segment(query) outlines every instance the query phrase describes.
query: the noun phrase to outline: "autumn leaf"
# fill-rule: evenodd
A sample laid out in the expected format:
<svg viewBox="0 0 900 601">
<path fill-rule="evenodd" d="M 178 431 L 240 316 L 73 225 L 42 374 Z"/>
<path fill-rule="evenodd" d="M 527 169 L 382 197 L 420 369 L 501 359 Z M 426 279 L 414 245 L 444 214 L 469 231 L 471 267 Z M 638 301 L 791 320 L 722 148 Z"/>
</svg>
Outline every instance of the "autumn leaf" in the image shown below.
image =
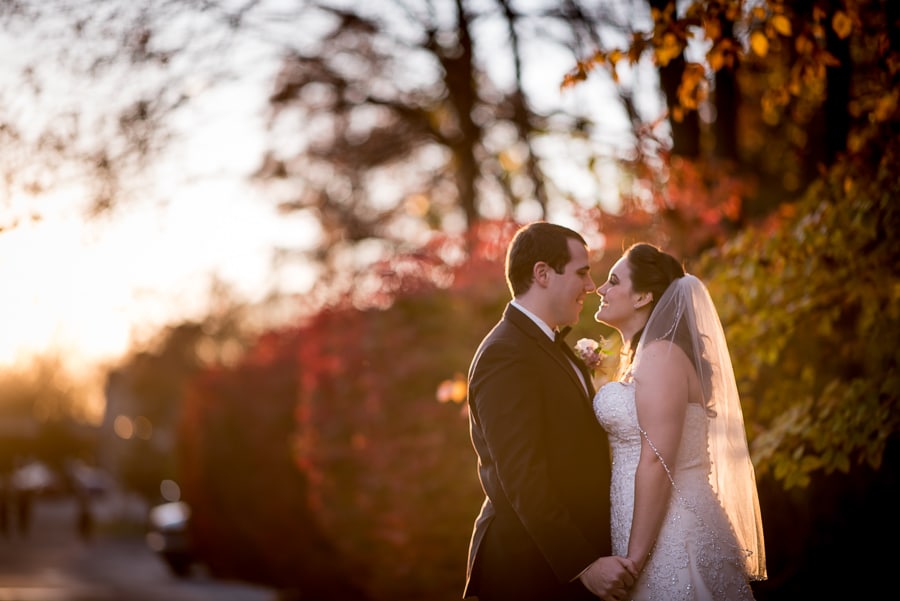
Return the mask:
<svg viewBox="0 0 900 601">
<path fill-rule="evenodd" d="M 775 30 L 782 36 L 790 36 L 792 33 L 792 28 L 790 20 L 785 16 L 780 14 L 772 17 L 770 23 Z"/>
<path fill-rule="evenodd" d="M 715 42 L 722 38 L 722 32 L 721 21 L 718 19 L 704 19 L 703 22 L 704 33 L 706 38 Z"/>
<path fill-rule="evenodd" d="M 754 31 L 751 36 L 750 44 L 753 51 L 758 57 L 764 57 L 767 55 L 769 47 L 769 41 L 765 34 L 761 31 Z"/>
<path fill-rule="evenodd" d="M 579 67 L 569 73 L 566 73 L 561 84 L 561 89 L 572 87 L 577 83 L 581 81 L 585 81 L 587 78 L 587 72 Z"/>
<path fill-rule="evenodd" d="M 602 66 L 606 60 L 605 54 L 601 51 L 597 51 L 589 58 L 585 60 L 579 60 L 571 71 L 565 75 L 560 85 L 561 89 L 573 87 L 578 83 L 586 80 L 590 72 L 594 70 L 597 66 Z"/>
<path fill-rule="evenodd" d="M 467 382 L 465 378 L 461 373 L 456 373 L 452 379 L 448 379 L 441 382 L 436 393 L 437 400 L 441 403 L 453 402 L 456 403 L 461 403 L 467 399 Z"/>
<path fill-rule="evenodd" d="M 835 56 L 830 53 L 826 51 L 821 51 L 816 54 L 816 57 L 821 65 L 827 67 L 840 67 L 840 62 Z"/>
<path fill-rule="evenodd" d="M 660 66 L 664 66 L 668 65 L 670 61 L 678 57 L 682 53 L 682 48 L 675 33 L 667 32 L 663 37 L 662 43 L 656 49 L 655 54 L 657 61 Z"/>
<path fill-rule="evenodd" d="M 842 188 L 844 193 L 847 194 L 851 193 L 853 191 L 854 183 L 852 178 L 848 176 L 843 179 L 843 183 Z"/>
<path fill-rule="evenodd" d="M 624 56 L 621 50 L 614 49 L 609 53 L 607 61 L 614 67 Z"/>
<path fill-rule="evenodd" d="M 826 35 L 825 28 L 819 23 L 814 23 L 809 26 L 810 36 L 814 39 L 824 39 Z"/>
<path fill-rule="evenodd" d="M 893 75 L 900 71 L 900 56 L 892 55 L 886 58 L 886 63 L 889 74 Z"/>
<path fill-rule="evenodd" d="M 877 102 L 871 117 L 875 122 L 884 122 L 890 119 L 897 107 L 898 103 L 898 96 L 896 90 L 895 92 L 882 96 Z"/>
<path fill-rule="evenodd" d="M 705 93 L 703 88 L 703 84 L 705 80 L 705 73 L 703 67 L 695 63 L 687 65 L 683 74 L 682 82 L 678 90 L 678 96 L 680 105 L 686 109 L 694 109 L 698 108 L 700 102 L 705 99 Z"/>
<path fill-rule="evenodd" d="M 798 54 L 802 56 L 804 55 L 808 56 L 811 55 L 816 48 L 814 42 L 807 37 L 801 35 L 796 38 L 795 43 L 795 48 Z"/>
<path fill-rule="evenodd" d="M 832 28 L 839 38 L 846 39 L 851 34 L 853 27 L 852 19 L 843 11 L 837 11 L 832 19 Z"/>
<path fill-rule="evenodd" d="M 736 47 L 733 41 L 728 39 L 723 39 L 715 43 L 708 52 L 706 56 L 707 62 L 710 68 L 714 71 L 718 71 L 723 68 L 734 68 L 737 54 L 740 52 Z"/>
<path fill-rule="evenodd" d="M 650 45 L 648 40 L 640 32 L 635 32 L 632 36 L 631 44 L 627 51 L 628 59 L 631 64 L 636 64 L 638 63 L 646 48 Z"/>
<path fill-rule="evenodd" d="M 723 67 L 725 62 L 723 54 L 720 48 L 714 47 L 707 55 L 707 59 L 709 63 L 711 69 L 715 71 L 719 71 Z"/>
</svg>

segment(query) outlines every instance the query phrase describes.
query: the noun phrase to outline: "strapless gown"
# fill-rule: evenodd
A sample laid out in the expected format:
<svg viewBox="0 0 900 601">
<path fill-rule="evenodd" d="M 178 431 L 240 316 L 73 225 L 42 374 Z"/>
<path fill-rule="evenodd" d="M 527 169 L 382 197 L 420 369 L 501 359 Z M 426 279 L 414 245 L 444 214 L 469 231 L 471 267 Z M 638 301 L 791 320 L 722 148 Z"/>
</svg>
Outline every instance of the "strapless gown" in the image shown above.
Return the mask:
<svg viewBox="0 0 900 601">
<path fill-rule="evenodd" d="M 676 466 L 667 466 L 674 483 L 665 519 L 650 557 L 633 588 L 629 599 L 668 601 L 684 600 L 698 601 L 705 600 L 729 601 L 752 600 L 753 594 L 741 568 L 741 556 L 732 530 L 709 482 L 710 467 L 707 446 L 708 417 L 702 405 L 690 404 L 687 411 Z M 594 397 L 594 410 L 598 420 L 608 433 L 612 452 L 611 523 L 613 554 L 626 556 L 634 504 L 634 477 L 640 454 L 641 438 L 636 415 L 634 385 L 630 383 L 612 382 L 603 386 Z"/>
</svg>

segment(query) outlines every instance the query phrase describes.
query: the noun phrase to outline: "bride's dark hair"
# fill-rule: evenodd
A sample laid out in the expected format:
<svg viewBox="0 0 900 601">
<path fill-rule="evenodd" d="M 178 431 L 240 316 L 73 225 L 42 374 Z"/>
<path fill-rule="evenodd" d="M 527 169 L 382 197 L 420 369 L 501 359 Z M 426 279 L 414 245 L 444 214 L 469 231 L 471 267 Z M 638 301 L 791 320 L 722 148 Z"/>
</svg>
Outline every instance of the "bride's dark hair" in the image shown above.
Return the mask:
<svg viewBox="0 0 900 601">
<path fill-rule="evenodd" d="M 651 244 L 641 242 L 633 245 L 627 249 L 624 255 L 629 268 L 632 288 L 637 293 L 652 293 L 651 312 L 656 308 L 657 304 L 672 283 L 685 275 L 684 267 L 675 257 Z M 702 365 L 697 365 L 698 358 L 692 347 L 692 338 L 688 321 L 673 316 L 677 324 L 675 331 L 671 333 L 671 341 L 679 346 L 690 360 L 701 379 L 701 386 L 704 392 L 704 403 L 709 401 L 711 371 L 701 346 L 699 360 Z M 633 361 L 634 355 L 644 331 L 642 327 L 630 341 L 628 363 Z"/>
<path fill-rule="evenodd" d="M 630 270 L 630 277 L 633 290 L 639 293 L 651 293 L 652 297 L 651 305 L 651 311 L 673 281 L 685 275 L 683 265 L 673 256 L 648 243 L 639 242 L 626 249 L 624 255 Z M 630 341 L 630 347 L 632 355 L 636 348 L 643 332 L 641 328 Z"/>
</svg>

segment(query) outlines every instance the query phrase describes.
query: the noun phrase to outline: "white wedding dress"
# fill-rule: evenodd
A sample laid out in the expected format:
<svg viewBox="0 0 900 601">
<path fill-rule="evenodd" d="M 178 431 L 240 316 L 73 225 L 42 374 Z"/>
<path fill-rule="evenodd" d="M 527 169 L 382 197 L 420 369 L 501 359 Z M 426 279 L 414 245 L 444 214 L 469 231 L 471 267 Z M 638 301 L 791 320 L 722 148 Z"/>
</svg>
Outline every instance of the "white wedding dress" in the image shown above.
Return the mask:
<svg viewBox="0 0 900 601">
<path fill-rule="evenodd" d="M 710 465 L 707 443 L 708 416 L 703 406 L 693 403 L 688 406 L 676 466 L 667 466 L 674 484 L 666 516 L 652 553 L 628 598 L 633 600 L 684 601 L 716 600 L 735 601 L 754 599 L 742 569 L 743 560 L 732 530 L 709 482 Z M 598 420 L 608 433 L 612 452 L 611 523 L 613 554 L 626 556 L 634 504 L 634 478 L 640 454 L 642 436 L 638 426 L 633 383 L 611 382 L 599 389 L 594 399 L 594 410 Z"/>
</svg>

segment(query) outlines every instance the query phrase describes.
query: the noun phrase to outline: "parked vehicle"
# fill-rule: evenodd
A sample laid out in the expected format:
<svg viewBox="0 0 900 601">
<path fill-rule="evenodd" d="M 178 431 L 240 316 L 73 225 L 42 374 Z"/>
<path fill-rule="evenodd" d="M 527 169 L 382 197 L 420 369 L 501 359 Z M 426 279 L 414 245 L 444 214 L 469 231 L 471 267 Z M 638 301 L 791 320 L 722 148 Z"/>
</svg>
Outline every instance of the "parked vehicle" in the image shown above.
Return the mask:
<svg viewBox="0 0 900 601">
<path fill-rule="evenodd" d="M 10 484 L 14 490 L 29 492 L 36 496 L 47 496 L 59 494 L 64 490 L 63 482 L 58 473 L 48 467 L 44 462 L 33 460 L 20 466 L 11 473 Z"/>
<path fill-rule="evenodd" d="M 68 461 L 66 467 L 66 472 L 69 481 L 77 493 L 85 495 L 92 499 L 102 499 L 111 493 L 116 487 L 113 477 L 105 470 L 78 460 Z"/>
<path fill-rule="evenodd" d="M 159 554 L 169 567 L 172 573 L 178 577 L 187 577 L 195 560 L 191 548 L 188 533 L 188 522 L 190 518 L 190 508 L 186 503 L 179 501 L 166 503 L 152 507 L 149 512 L 148 529 L 146 540 L 149 547 Z"/>
</svg>

